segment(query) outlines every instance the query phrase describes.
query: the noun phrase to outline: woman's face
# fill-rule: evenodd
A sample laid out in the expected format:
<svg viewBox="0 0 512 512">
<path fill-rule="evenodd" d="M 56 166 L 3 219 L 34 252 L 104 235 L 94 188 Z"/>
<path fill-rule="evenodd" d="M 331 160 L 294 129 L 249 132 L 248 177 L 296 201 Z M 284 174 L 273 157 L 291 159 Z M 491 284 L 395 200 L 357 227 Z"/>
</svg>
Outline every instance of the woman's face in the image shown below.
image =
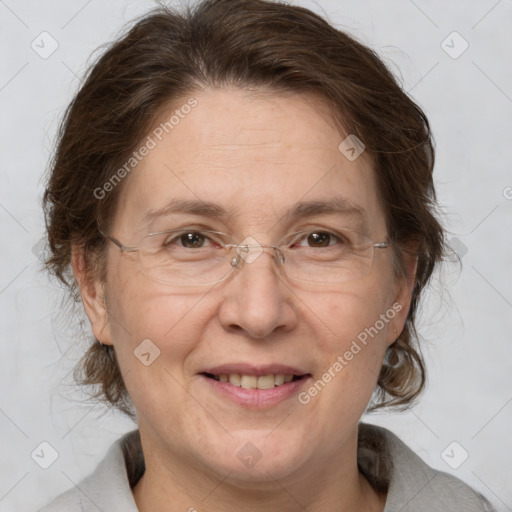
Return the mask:
<svg viewBox="0 0 512 512">
<path fill-rule="evenodd" d="M 226 280 L 214 286 L 179 288 L 153 281 L 142 272 L 135 253 L 124 253 L 109 243 L 105 287 L 98 283 L 85 302 L 97 339 L 114 346 L 126 385 L 136 408 L 143 442 L 162 458 L 168 468 L 173 464 L 245 481 L 288 478 L 329 464 L 342 451 L 354 460 L 357 425 L 375 387 L 386 348 L 402 330 L 410 299 L 410 282 L 394 278 L 391 249 L 376 249 L 372 271 L 358 280 L 336 285 L 305 284 L 285 278 L 269 249 L 231 272 Z M 342 153 L 338 147 L 343 140 L 324 104 L 310 95 L 254 94 L 236 89 L 210 89 L 194 95 L 198 103 L 140 162 L 124 183 L 110 234 L 128 246 L 136 245 L 146 233 L 180 227 L 200 228 L 230 233 L 239 243 L 248 237 L 263 245 L 275 244 L 286 234 L 303 230 L 320 231 L 331 226 L 346 226 L 365 232 L 376 244 L 388 238 L 371 162 L 364 153 L 353 161 L 351 152 Z M 257 375 L 302 375 L 302 379 L 264 390 L 243 388 L 210 378 L 204 374 L 241 374 L 244 386 L 254 386 Z M 178 199 L 195 203 L 195 210 L 156 213 Z M 325 203 L 331 205 L 335 199 L 337 208 L 302 208 L 291 214 L 301 204 Z M 260 380 L 261 387 L 274 386 L 276 377 Z"/>
</svg>

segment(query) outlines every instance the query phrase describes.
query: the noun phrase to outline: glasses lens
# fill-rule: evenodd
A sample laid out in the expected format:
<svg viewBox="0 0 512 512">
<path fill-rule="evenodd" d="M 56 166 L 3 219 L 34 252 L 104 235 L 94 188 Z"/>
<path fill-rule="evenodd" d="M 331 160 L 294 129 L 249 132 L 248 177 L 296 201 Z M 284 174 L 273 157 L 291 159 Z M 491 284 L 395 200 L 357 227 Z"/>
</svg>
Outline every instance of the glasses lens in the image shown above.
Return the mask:
<svg viewBox="0 0 512 512">
<path fill-rule="evenodd" d="M 374 257 L 374 245 L 372 240 L 364 234 L 346 230 L 334 232 L 324 232 L 320 231 L 301 234 L 302 238 L 297 243 L 287 246 L 284 253 L 285 261 L 284 271 L 289 278 L 294 280 L 313 283 L 336 284 L 357 280 L 367 275 L 371 270 Z"/>
<path fill-rule="evenodd" d="M 175 286 L 198 286 L 216 283 L 224 278 L 231 268 L 225 243 L 220 233 L 208 231 L 180 230 L 171 230 L 166 232 L 150 234 L 143 239 L 140 245 L 139 256 L 142 268 L 146 275 L 155 281 Z"/>
</svg>

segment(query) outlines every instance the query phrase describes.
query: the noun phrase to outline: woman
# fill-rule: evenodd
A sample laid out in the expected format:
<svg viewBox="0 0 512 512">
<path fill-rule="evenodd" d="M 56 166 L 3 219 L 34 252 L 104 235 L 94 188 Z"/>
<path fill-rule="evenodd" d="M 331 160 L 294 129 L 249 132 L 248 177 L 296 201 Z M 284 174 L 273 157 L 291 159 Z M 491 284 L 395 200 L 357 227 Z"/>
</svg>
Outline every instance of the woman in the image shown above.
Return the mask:
<svg viewBox="0 0 512 512">
<path fill-rule="evenodd" d="M 84 383 L 98 386 L 98 396 L 136 418 L 139 428 L 115 444 L 90 478 L 42 510 L 207 511 L 241 510 L 312 511 L 487 511 L 487 500 L 459 480 L 429 467 L 388 430 L 360 423 L 363 412 L 381 407 L 407 408 L 420 394 L 425 382 L 424 364 L 416 346 L 415 314 L 421 294 L 443 253 L 443 231 L 436 218 L 432 174 L 434 154 L 428 121 L 373 52 L 306 9 L 257 0 L 203 2 L 183 15 L 164 8 L 147 15 L 97 61 L 66 113 L 45 196 L 50 248 L 49 268 L 74 290 L 79 289 L 95 338 L 83 362 Z"/>
</svg>

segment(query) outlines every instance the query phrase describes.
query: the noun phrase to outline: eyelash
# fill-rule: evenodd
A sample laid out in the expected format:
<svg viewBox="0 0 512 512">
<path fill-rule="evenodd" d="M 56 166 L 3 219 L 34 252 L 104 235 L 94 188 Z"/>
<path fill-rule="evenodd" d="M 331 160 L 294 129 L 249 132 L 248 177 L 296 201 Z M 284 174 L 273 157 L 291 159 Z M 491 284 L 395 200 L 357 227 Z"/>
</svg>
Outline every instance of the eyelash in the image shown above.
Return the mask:
<svg viewBox="0 0 512 512">
<path fill-rule="evenodd" d="M 312 229 L 310 230 L 303 230 L 298 232 L 301 236 L 296 239 L 290 239 L 293 241 L 290 246 L 296 245 L 301 242 L 305 241 L 311 234 L 322 234 L 330 236 L 336 243 L 345 242 L 343 236 L 332 231 L 322 228 Z M 173 234 L 172 238 L 164 240 L 163 246 L 168 246 L 180 240 L 183 235 L 190 234 L 198 234 L 204 236 L 205 240 L 221 245 L 221 243 L 216 241 L 199 229 L 190 228 L 181 230 Z M 334 245 L 334 244 L 329 243 L 327 247 Z M 180 247 L 186 248 L 181 243 Z"/>
<path fill-rule="evenodd" d="M 311 230 L 313 231 L 309 231 L 302 233 L 302 237 L 296 242 L 299 242 L 305 240 L 312 234 L 324 234 L 329 236 L 333 239 L 339 243 L 344 241 L 342 237 L 330 231 L 324 230 Z M 329 247 L 336 244 L 330 244 L 329 242 L 328 247 Z"/>
</svg>

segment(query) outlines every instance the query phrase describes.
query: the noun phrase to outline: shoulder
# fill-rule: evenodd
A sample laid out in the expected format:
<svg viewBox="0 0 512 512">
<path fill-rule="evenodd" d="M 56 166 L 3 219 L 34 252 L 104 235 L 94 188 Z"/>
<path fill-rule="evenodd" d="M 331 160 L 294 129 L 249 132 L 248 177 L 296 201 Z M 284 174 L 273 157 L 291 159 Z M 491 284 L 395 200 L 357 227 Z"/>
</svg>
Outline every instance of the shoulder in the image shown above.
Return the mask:
<svg viewBox="0 0 512 512">
<path fill-rule="evenodd" d="M 140 439 L 138 435 L 138 430 L 127 434 L 112 445 L 105 457 L 100 463 L 92 474 L 68 491 L 58 497 L 48 505 L 39 510 L 39 512 L 95 512 L 102 510 L 113 512 L 138 512 L 131 490 L 131 485 L 138 468 L 143 461 L 133 459 L 138 452 L 133 447 L 140 447 Z"/>
<path fill-rule="evenodd" d="M 358 462 L 361 470 L 373 485 L 387 487 L 387 498 L 384 512 L 402 511 L 429 512 L 433 510 L 451 512 L 492 512 L 493 508 L 486 498 L 459 479 L 445 472 L 433 468 L 428 465 L 393 433 L 386 429 L 372 425 L 361 423 L 359 427 L 359 441 Z"/>
</svg>

